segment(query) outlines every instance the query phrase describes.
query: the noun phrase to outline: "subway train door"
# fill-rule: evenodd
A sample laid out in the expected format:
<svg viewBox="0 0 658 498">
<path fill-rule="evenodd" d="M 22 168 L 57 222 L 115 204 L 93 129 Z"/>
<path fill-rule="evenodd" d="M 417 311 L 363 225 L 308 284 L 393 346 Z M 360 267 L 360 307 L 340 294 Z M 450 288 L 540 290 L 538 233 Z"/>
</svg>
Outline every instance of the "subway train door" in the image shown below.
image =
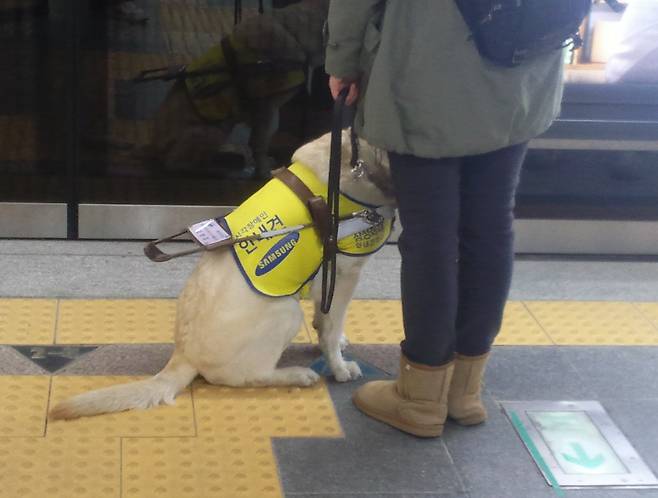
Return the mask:
<svg viewBox="0 0 658 498">
<path fill-rule="evenodd" d="M 48 0 L 13 0 L 0 4 L 0 142 L 0 237 L 67 237 L 67 208 L 72 186 L 67 173 L 67 157 L 73 153 L 71 137 L 67 132 L 72 120 L 71 89 L 66 83 L 66 75 L 73 70 L 71 56 L 71 38 L 65 35 L 67 29 L 65 13 L 50 6 Z"/>
<path fill-rule="evenodd" d="M 331 105 L 320 60 L 291 64 L 268 80 L 259 72 L 241 88 L 225 91 L 226 71 L 214 72 L 217 65 L 226 62 L 221 41 L 238 25 L 268 16 L 272 11 L 296 2 L 221 0 L 177 1 L 103 0 L 7 0 L 0 8 L 0 237 L 23 237 L 71 239 L 150 239 L 167 235 L 193 222 L 222 214 L 259 188 L 265 182 L 249 143 L 252 125 L 233 115 L 242 91 L 263 92 L 256 96 L 278 108 L 278 115 L 258 114 L 251 122 L 269 120 L 277 130 L 270 139 L 265 163 L 271 167 L 287 164 L 293 150 L 306 140 L 327 131 Z M 315 7 L 294 13 L 298 28 L 319 24 L 316 35 L 321 41 L 320 1 L 308 0 Z M 190 86 L 178 71 L 183 67 L 198 71 L 203 84 Z M 248 63 L 262 62 L 255 53 L 239 54 L 239 63 L 252 56 Z M 207 106 L 192 98 L 191 87 L 202 97 L 212 96 Z M 280 93 L 287 92 L 282 105 L 269 90 L 277 85 Z M 265 19 L 259 27 L 265 35 L 277 32 Z M 281 52 L 287 60 L 290 49 L 284 45 Z M 297 30 L 286 19 L 285 29 Z"/>
</svg>

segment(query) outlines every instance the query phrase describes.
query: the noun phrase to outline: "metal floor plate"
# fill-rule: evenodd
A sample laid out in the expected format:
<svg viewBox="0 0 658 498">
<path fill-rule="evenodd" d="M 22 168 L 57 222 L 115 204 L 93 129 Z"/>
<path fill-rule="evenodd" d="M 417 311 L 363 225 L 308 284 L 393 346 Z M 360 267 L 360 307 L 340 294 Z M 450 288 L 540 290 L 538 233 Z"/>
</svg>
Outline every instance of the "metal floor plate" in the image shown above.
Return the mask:
<svg viewBox="0 0 658 498">
<path fill-rule="evenodd" d="M 507 415 L 549 484 L 556 488 L 612 487 L 617 488 L 658 488 L 658 480 L 598 401 L 529 401 L 525 402 L 501 402 Z"/>
</svg>

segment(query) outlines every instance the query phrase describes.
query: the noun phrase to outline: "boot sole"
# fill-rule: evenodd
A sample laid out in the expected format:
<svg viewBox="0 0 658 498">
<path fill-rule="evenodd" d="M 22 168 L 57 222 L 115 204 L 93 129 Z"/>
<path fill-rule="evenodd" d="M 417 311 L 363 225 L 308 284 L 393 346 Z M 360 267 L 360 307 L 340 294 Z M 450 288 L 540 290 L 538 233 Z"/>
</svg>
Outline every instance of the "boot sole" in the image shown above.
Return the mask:
<svg viewBox="0 0 658 498">
<path fill-rule="evenodd" d="M 474 416 L 459 418 L 449 417 L 453 420 L 460 425 L 464 426 L 468 426 L 477 425 L 485 422 L 487 418 L 480 415 L 474 415 Z"/>
<path fill-rule="evenodd" d="M 368 416 L 374 419 L 387 424 L 399 430 L 423 438 L 441 437 L 444 427 L 443 425 L 436 427 L 422 427 L 411 425 L 389 417 L 388 416 L 372 410 L 361 404 L 356 397 L 353 397 L 353 402 L 358 409 Z"/>
</svg>

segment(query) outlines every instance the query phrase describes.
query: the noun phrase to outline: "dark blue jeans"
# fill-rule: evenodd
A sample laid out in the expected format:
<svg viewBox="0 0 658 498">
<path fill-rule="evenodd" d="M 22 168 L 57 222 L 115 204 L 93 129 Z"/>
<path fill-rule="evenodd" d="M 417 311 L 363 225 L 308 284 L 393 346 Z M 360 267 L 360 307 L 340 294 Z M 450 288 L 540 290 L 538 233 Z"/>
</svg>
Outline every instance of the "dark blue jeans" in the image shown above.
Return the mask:
<svg viewBox="0 0 658 498">
<path fill-rule="evenodd" d="M 402 351 L 408 359 L 425 365 L 438 366 L 450 361 L 455 353 L 474 356 L 488 352 L 501 326 L 503 311 L 510 287 L 513 263 L 513 215 L 514 199 L 527 144 L 521 144 L 484 154 L 458 158 L 428 159 L 390 153 L 391 170 L 396 192 L 402 231 L 399 241 L 401 260 L 401 284 L 405 339 L 401 344 Z"/>
</svg>

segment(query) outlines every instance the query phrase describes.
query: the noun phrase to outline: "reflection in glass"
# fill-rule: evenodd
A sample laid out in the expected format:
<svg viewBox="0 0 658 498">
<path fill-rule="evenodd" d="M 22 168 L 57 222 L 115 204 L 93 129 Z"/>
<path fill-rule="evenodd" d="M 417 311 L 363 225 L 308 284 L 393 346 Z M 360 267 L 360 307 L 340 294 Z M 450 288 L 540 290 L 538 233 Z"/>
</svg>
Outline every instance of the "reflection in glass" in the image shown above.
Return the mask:
<svg viewBox="0 0 658 498">
<path fill-rule="evenodd" d="M 517 197 L 517 217 L 528 218 L 598 219 L 658 220 L 658 151 L 570 150 L 544 150 L 530 150 L 525 162 Z"/>
<path fill-rule="evenodd" d="M 305 0 L 274 9 L 270 2 L 242 2 L 209 0 L 200 2 L 127 2 L 140 10 L 135 16 L 149 18 L 144 22 L 117 15 L 116 4 L 90 10 L 84 22 L 81 57 L 82 104 L 80 117 L 82 124 L 80 178 L 81 201 L 106 203 L 237 204 L 267 179 L 271 169 L 288 163 L 292 151 L 313 134 L 325 131 L 329 123 L 327 114 L 330 104 L 321 83 L 324 48 L 322 32 L 328 9 L 328 0 Z M 235 25 L 237 3 L 240 7 L 239 24 Z M 263 14 L 259 14 L 259 3 L 263 4 Z"/>
</svg>

